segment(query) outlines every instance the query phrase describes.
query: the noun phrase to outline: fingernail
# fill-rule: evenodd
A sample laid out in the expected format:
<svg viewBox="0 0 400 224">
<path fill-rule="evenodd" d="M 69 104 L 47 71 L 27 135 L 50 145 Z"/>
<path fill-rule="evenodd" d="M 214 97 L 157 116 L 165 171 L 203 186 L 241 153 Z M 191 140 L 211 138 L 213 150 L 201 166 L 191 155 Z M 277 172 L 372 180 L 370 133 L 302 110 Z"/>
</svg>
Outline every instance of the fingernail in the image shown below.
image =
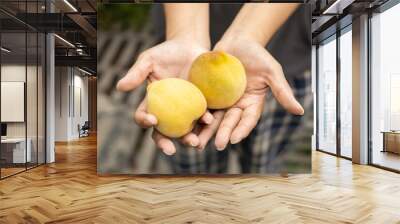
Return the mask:
<svg viewBox="0 0 400 224">
<path fill-rule="evenodd" d="M 234 136 L 235 137 L 232 137 L 230 141 L 232 143 L 230 144 L 235 144 L 239 143 L 242 139 L 242 138 Z"/>
<path fill-rule="evenodd" d="M 216 145 L 216 149 L 219 151 L 220 151 L 224 150 L 226 146 L 221 146 L 223 147 L 219 146 L 221 147 L 217 146 Z"/>
<path fill-rule="evenodd" d="M 303 107 L 301 107 L 301 115 L 304 115 L 305 112 Z"/>
<path fill-rule="evenodd" d="M 121 83 L 129 81 L 133 79 L 133 77 L 126 75 L 120 79 L 119 82 L 123 82 Z"/>
<path fill-rule="evenodd" d="M 297 101 L 296 100 L 297 105 L 297 109 L 298 115 L 303 115 L 304 113 L 304 109 L 301 104 Z"/>
<path fill-rule="evenodd" d="M 122 79 L 118 81 L 116 86 L 117 90 L 121 90 L 122 86 L 121 88 L 122 82 L 120 82 L 124 79 Z"/>
<path fill-rule="evenodd" d="M 192 141 L 191 140 L 190 144 L 192 147 L 196 147 L 197 146 L 196 142 Z"/>
<path fill-rule="evenodd" d="M 150 124 L 155 125 L 157 124 L 157 120 L 155 116 L 148 114 L 147 113 L 146 118 L 147 120 Z"/>
<path fill-rule="evenodd" d="M 174 154 L 176 152 L 173 150 L 163 150 L 163 151 L 165 154 L 170 156 Z"/>
<path fill-rule="evenodd" d="M 298 111 L 298 115 L 304 115 L 304 110 L 302 106 L 300 105 L 299 104 Z"/>
<path fill-rule="evenodd" d="M 213 117 L 211 114 L 206 114 L 204 118 L 204 122 L 207 124 L 211 124 L 214 118 Z"/>
</svg>

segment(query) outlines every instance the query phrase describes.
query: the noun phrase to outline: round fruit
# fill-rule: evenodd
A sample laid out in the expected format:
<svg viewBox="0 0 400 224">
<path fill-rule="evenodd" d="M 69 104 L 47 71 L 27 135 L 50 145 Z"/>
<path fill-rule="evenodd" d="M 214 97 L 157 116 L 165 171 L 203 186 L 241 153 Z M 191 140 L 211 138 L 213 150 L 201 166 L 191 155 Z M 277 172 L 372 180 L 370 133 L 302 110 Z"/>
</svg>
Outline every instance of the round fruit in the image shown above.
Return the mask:
<svg viewBox="0 0 400 224">
<path fill-rule="evenodd" d="M 235 57 L 222 51 L 211 51 L 213 52 L 208 52 L 201 55 L 194 61 L 189 72 L 189 80 L 201 90 L 207 101 L 208 108 L 213 109 L 222 109 L 230 107 L 238 101 L 244 93 L 246 86 L 246 77 L 245 70 L 241 62 Z"/>
<path fill-rule="evenodd" d="M 206 100 L 200 90 L 194 85 L 186 80 L 175 78 L 168 78 L 151 83 L 147 88 L 147 107 L 148 113 L 152 114 L 157 118 L 158 122 L 156 129 L 164 135 L 174 138 L 180 137 L 190 132 L 193 128 L 195 123 L 205 112 L 207 108 Z"/>
</svg>

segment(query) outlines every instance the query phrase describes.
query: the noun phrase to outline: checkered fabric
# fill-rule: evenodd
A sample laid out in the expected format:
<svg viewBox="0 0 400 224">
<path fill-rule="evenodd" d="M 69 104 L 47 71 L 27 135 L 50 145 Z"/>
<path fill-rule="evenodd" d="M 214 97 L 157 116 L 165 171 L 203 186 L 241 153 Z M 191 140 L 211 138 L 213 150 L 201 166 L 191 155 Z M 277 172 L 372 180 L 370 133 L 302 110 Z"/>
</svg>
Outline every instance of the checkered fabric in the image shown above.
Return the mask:
<svg viewBox="0 0 400 224">
<path fill-rule="evenodd" d="M 298 46 L 295 41 L 310 42 L 308 35 L 298 36 L 279 35 L 274 39 L 285 41 L 286 45 L 274 44 L 275 48 L 269 49 L 271 53 L 275 52 L 276 59 L 281 62 L 287 77 L 296 97 L 305 108 L 305 116 L 293 116 L 286 112 L 275 100 L 271 93 L 267 96 L 263 114 L 257 126 L 248 137 L 239 144 L 229 146 L 222 152 L 216 151 L 213 138 L 203 152 L 177 144 L 178 148 L 176 155 L 172 156 L 167 156 L 158 149 L 151 138 L 152 129 L 144 129 L 135 124 L 132 114 L 146 93 L 145 84 L 131 92 L 120 92 L 115 89 L 117 81 L 123 77 L 134 62 L 138 54 L 162 41 L 161 28 L 153 26 L 163 23 L 149 23 L 138 31 L 129 30 L 123 31 L 114 30 L 106 31 L 99 30 L 98 37 L 98 163 L 98 173 L 105 174 L 190 174 L 206 173 L 210 174 L 221 173 L 237 174 L 242 173 L 309 173 L 311 168 L 311 140 L 313 121 L 313 97 L 311 91 L 311 72 L 303 70 L 310 68 L 308 60 L 307 46 Z M 285 30 L 297 33 L 303 33 L 303 29 L 309 29 L 294 23 Z M 286 39 L 293 36 L 293 41 Z M 218 31 L 215 26 L 214 31 Z"/>
<path fill-rule="evenodd" d="M 313 111 L 313 97 L 311 91 L 311 73 L 307 71 L 299 75 L 289 81 L 296 97 L 303 106 L 305 110 L 304 116 L 294 116 L 284 110 L 277 102 L 271 93 L 267 94 L 266 101 L 263 113 L 256 127 L 246 139 L 240 143 L 235 145 L 229 145 L 224 151 L 217 151 L 214 145 L 214 138 L 209 142 L 204 151 L 200 151 L 184 146 L 178 142 L 174 142 L 178 147 L 176 155 L 169 158 L 170 163 L 175 173 L 232 173 L 280 173 L 284 172 L 293 173 L 305 173 L 310 172 L 311 166 L 311 142 Z M 238 155 L 234 158 L 238 160 L 235 164 L 239 164 L 239 170 L 231 171 L 233 169 L 228 169 L 228 164 L 233 164 L 228 161 L 229 154 L 234 152 Z"/>
</svg>

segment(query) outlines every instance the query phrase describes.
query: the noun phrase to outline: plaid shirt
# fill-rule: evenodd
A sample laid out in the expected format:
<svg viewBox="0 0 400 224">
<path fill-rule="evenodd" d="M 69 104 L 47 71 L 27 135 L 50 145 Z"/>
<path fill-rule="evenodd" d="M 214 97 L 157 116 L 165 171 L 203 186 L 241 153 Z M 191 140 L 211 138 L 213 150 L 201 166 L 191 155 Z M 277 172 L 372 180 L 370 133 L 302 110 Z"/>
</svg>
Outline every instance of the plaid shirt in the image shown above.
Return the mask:
<svg viewBox="0 0 400 224">
<path fill-rule="evenodd" d="M 289 81 L 296 97 L 303 106 L 305 110 L 304 116 L 298 116 L 292 115 L 284 110 L 277 102 L 271 93 L 267 94 L 266 101 L 262 115 L 256 127 L 246 139 L 239 143 L 234 145 L 228 145 L 226 149 L 222 151 L 218 151 L 214 145 L 214 139 L 211 139 L 204 151 L 199 151 L 183 145 L 176 141 L 177 151 L 175 155 L 168 158 L 173 169 L 174 173 L 180 173 L 184 174 L 195 173 L 276 173 L 280 172 L 299 173 L 311 172 L 311 143 L 313 111 L 313 96 L 311 92 L 311 76 L 310 72 L 306 72 Z M 229 167 L 235 161 L 228 161 L 230 157 L 238 160 L 239 167 L 233 168 Z M 229 156 L 230 153 L 235 153 L 237 156 Z"/>
</svg>

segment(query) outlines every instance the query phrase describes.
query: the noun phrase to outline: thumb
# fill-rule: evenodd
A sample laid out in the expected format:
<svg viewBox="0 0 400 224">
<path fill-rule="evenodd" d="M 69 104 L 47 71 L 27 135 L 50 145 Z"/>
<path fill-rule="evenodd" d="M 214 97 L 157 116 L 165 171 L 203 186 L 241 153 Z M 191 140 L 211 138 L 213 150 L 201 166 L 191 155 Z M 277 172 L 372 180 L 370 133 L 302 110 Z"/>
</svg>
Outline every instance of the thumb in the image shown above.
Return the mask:
<svg viewBox="0 0 400 224">
<path fill-rule="evenodd" d="M 125 76 L 117 83 L 117 89 L 120 91 L 129 91 L 134 89 L 144 82 L 152 70 L 152 64 L 148 57 L 142 56 L 141 56 L 129 70 Z"/>
<path fill-rule="evenodd" d="M 282 69 L 281 66 L 277 66 L 270 72 L 271 73 L 266 75 L 267 78 L 267 82 L 271 89 L 274 96 L 281 106 L 282 106 L 289 112 L 296 115 L 302 115 L 304 114 L 304 110 L 300 103 L 295 98 L 291 88 L 285 77 Z"/>
</svg>

